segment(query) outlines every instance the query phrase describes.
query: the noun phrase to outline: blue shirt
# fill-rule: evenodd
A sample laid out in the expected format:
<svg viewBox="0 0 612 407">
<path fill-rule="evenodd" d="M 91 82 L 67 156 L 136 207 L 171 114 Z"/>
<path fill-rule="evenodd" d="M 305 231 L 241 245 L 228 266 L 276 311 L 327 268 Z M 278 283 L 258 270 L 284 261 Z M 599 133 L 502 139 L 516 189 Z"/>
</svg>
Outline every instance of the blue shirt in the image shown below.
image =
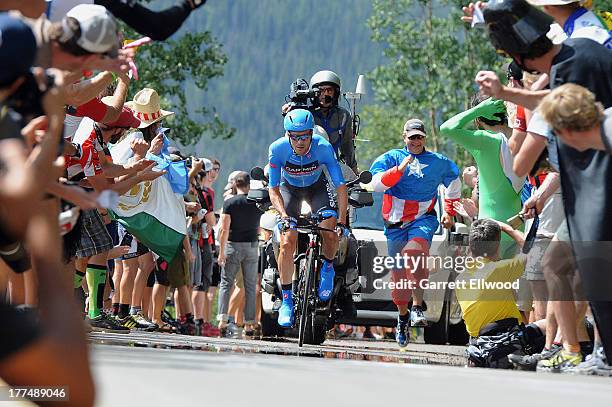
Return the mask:
<svg viewBox="0 0 612 407">
<path fill-rule="evenodd" d="M 269 175 L 269 187 L 276 187 L 285 182 L 294 187 L 307 187 L 315 183 L 321 176 L 323 169 L 322 165 L 325 165 L 335 186 L 338 187 L 345 184 L 341 169 L 335 156 L 333 148 L 330 143 L 320 136 L 315 134 L 312 138 L 309 151 L 303 155 L 297 155 L 291 146 L 289 138 L 285 136 L 281 137 L 269 146 L 269 162 L 270 166 Z"/>
<path fill-rule="evenodd" d="M 438 153 L 425 150 L 421 154 L 413 155 L 415 159 L 406 169 L 399 182 L 385 190 L 385 194 L 391 195 L 402 200 L 424 202 L 430 201 L 437 197 L 439 184 L 449 188 L 453 184 L 453 192 L 446 198 L 456 198 L 455 194 L 460 192 L 459 170 L 455 163 L 443 155 Z M 377 181 L 380 176 L 376 176 L 400 164 L 410 153 L 404 148 L 389 151 L 378 157 L 371 166 L 370 170 L 374 176 L 373 183 Z"/>
</svg>

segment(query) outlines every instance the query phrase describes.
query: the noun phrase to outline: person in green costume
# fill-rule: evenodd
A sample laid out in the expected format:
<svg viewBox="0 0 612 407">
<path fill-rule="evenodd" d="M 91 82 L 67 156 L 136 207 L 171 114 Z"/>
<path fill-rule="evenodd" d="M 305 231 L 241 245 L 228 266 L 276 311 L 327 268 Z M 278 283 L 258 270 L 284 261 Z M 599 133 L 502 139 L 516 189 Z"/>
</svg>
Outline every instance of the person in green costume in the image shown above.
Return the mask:
<svg viewBox="0 0 612 407">
<path fill-rule="evenodd" d="M 506 111 L 503 101 L 491 99 L 479 94 L 472 99 L 472 108 L 449 119 L 440 128 L 441 134 L 459 144 L 471 153 L 475 160 L 478 168 L 479 208 L 479 219 L 489 218 L 499 221 L 504 222 L 521 211 L 521 192 L 525 179 L 516 176 L 512 170 L 512 157 L 508 145 L 508 140 L 511 130 L 507 125 Z M 502 258 L 512 258 L 515 253 L 515 244 L 509 236 L 503 235 L 502 240 Z M 471 122 L 476 124 L 477 130 L 466 129 Z"/>
</svg>

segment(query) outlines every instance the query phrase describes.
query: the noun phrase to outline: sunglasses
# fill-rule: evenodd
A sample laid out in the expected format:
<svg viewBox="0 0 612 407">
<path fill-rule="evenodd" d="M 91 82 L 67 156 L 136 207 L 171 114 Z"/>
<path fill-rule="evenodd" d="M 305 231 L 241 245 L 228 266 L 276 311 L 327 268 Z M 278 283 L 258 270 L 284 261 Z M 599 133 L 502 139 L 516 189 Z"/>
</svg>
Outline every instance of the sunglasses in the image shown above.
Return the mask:
<svg viewBox="0 0 612 407">
<path fill-rule="evenodd" d="M 297 141 L 305 141 L 312 137 L 312 133 L 305 134 L 301 135 L 296 135 L 291 132 L 289 132 L 289 136 L 292 140 Z"/>
<path fill-rule="evenodd" d="M 420 140 L 425 139 L 425 136 L 421 135 L 411 135 L 413 136 L 408 136 L 408 139 L 411 140 Z"/>
<path fill-rule="evenodd" d="M 220 167 L 214 167 L 213 166 L 212 171 L 218 172 L 220 169 Z"/>
</svg>

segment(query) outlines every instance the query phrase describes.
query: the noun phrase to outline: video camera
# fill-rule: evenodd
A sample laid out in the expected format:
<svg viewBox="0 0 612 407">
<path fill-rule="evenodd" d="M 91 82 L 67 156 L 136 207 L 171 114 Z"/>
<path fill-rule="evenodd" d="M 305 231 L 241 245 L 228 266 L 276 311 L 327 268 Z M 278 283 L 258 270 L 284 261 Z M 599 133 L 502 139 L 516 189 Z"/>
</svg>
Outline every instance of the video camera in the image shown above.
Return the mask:
<svg viewBox="0 0 612 407">
<path fill-rule="evenodd" d="M 290 85 L 290 93 L 285 97 L 285 101 L 289 104 L 291 110 L 298 108 L 305 109 L 309 109 L 313 107 L 313 100 L 319 96 L 319 89 L 315 87 L 311 89 L 307 81 L 303 78 L 299 78 Z"/>
</svg>

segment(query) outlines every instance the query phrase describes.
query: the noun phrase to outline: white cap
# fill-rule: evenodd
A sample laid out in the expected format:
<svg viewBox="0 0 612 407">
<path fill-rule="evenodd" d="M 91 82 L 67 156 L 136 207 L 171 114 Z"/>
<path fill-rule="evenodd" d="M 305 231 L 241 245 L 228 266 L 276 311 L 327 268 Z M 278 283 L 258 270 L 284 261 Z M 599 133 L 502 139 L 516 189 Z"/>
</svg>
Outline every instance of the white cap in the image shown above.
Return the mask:
<svg viewBox="0 0 612 407">
<path fill-rule="evenodd" d="M 116 21 L 112 14 L 103 6 L 91 4 L 80 4 L 69 10 L 62 22 L 66 34 L 72 31 L 67 25 L 66 18 L 74 18 L 79 24 L 81 34 L 76 43 L 86 51 L 96 54 L 107 54 L 112 57 L 115 57 L 120 46 L 120 38 Z"/>
<path fill-rule="evenodd" d="M 201 158 L 201 160 L 203 163 L 203 170 L 207 172 L 212 170 L 213 166 L 213 165 L 212 161 L 206 158 Z"/>
</svg>

